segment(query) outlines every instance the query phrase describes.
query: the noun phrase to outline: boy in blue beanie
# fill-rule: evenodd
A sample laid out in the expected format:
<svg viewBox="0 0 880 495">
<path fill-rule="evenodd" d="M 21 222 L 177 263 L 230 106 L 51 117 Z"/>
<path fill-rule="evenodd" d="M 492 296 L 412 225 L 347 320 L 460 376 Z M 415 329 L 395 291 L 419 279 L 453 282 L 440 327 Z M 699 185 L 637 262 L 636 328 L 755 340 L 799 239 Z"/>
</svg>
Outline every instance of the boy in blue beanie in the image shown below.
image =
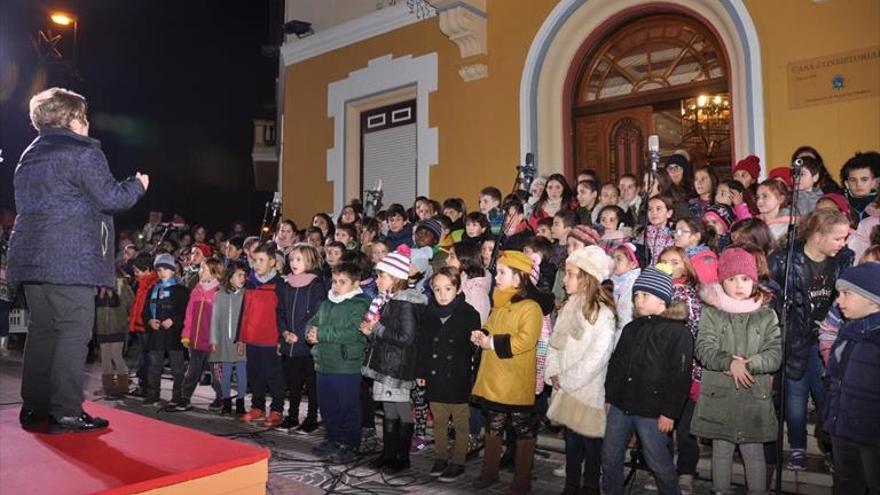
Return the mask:
<svg viewBox="0 0 880 495">
<path fill-rule="evenodd" d="M 832 348 L 826 373 L 823 418 L 824 429 L 831 435 L 834 455 L 834 494 L 860 494 L 880 492 L 880 410 L 877 406 L 880 401 L 880 263 L 863 263 L 842 273 L 835 285 L 839 293 L 837 300 L 840 310 L 847 321 L 840 327 L 838 337 Z"/>
</svg>

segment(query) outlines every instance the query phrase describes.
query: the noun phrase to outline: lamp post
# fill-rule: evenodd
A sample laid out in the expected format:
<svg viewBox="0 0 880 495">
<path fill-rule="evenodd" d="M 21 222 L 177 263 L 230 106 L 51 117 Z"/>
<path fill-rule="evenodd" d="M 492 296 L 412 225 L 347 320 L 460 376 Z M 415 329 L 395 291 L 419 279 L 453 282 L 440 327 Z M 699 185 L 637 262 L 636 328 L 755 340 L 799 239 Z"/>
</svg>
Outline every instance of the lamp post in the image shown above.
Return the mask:
<svg viewBox="0 0 880 495">
<path fill-rule="evenodd" d="M 60 12 L 57 12 L 50 15 L 50 18 L 53 23 L 57 25 L 67 27 L 72 25 L 73 31 L 72 61 L 71 59 L 73 74 L 78 78 L 77 52 L 78 50 L 78 18 L 68 14 Z"/>
</svg>

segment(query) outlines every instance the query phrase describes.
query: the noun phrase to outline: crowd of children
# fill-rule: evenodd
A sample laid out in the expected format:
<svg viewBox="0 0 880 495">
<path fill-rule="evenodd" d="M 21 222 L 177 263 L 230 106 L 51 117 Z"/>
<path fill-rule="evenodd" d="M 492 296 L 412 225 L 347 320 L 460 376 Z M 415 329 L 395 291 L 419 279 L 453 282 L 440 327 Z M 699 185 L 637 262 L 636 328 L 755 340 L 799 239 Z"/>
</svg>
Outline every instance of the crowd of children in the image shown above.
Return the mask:
<svg viewBox="0 0 880 495">
<path fill-rule="evenodd" d="M 442 481 L 453 481 L 465 474 L 465 458 L 478 440 L 484 443 L 483 465 L 474 486 L 489 488 L 509 454 L 515 473 L 508 493 L 528 493 L 538 430 L 548 423 L 565 428 L 565 494 L 623 494 L 625 457 L 633 430 L 659 494 L 691 493 L 702 439 L 712 441 L 712 490 L 729 494 L 734 450 L 741 453 L 750 494 L 767 490 L 769 465 L 781 461 L 790 470 L 805 470 L 808 398 L 822 412 L 816 433 L 833 469 L 836 493 L 866 493 L 880 486 L 880 394 L 880 272 L 875 248 L 880 242 L 877 188 L 880 153 L 858 153 L 841 168 L 842 190 L 830 179 L 818 151 L 805 146 L 792 155 L 804 163 L 794 178 L 788 169 L 775 169 L 761 183 L 759 158 L 747 157 L 730 170 L 731 180 L 720 181 L 715 167 L 694 168 L 685 152 L 676 152 L 659 171 L 605 183 L 591 170 L 580 173 L 574 188 L 558 173 L 535 181 L 531 189 L 504 197 L 496 187 L 483 188 L 474 212 L 458 197 L 439 202 L 419 196 L 410 209 L 395 203 L 372 218 L 364 217 L 358 203 L 346 206 L 336 220 L 321 212 L 304 231 L 288 220 L 281 222 L 272 241 L 237 236 L 210 246 L 203 229 L 183 248 L 164 242 L 154 257 L 126 248 L 117 289 L 100 293 L 98 326 L 108 395 L 129 386 L 116 327 L 127 327 L 137 338 L 141 354 L 137 391 L 148 406 L 160 406 L 160 376 L 167 356 L 172 369 L 173 392 L 165 407 L 173 411 L 189 410 L 191 395 L 206 369 L 214 374 L 215 409 L 252 424 L 309 434 L 323 421 L 324 440 L 313 453 L 346 464 L 358 455 L 363 429 L 374 426 L 374 403 L 382 406 L 382 452 L 368 465 L 391 475 L 410 468 L 410 452 L 433 440 L 435 461 L 429 473 Z M 787 459 L 774 459 L 779 405 L 784 405 L 790 452 Z M 791 260 L 787 312 L 782 314 L 790 218 L 798 225 Z M 302 420 L 299 405 L 304 394 L 309 406 Z M 124 273 L 133 274 L 133 288 L 124 283 Z M 780 394 L 780 369 L 784 369 L 784 393 Z"/>
</svg>

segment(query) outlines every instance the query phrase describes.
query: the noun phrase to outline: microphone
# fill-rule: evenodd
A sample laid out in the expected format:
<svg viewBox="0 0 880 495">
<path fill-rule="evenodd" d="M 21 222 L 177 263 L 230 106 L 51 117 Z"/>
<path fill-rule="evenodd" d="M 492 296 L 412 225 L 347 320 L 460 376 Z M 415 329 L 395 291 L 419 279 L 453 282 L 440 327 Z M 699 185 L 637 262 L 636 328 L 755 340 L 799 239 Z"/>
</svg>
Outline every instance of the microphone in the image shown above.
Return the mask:
<svg viewBox="0 0 880 495">
<path fill-rule="evenodd" d="M 519 171 L 518 178 L 520 189 L 528 191 L 537 174 L 537 170 L 535 165 L 534 154 L 531 152 L 527 152 L 525 158 L 525 164 L 517 167 Z"/>
<path fill-rule="evenodd" d="M 659 135 L 650 135 L 648 139 L 648 143 L 649 157 L 651 161 L 651 168 L 652 172 L 656 172 L 658 167 L 660 156 L 660 150 Z"/>
</svg>

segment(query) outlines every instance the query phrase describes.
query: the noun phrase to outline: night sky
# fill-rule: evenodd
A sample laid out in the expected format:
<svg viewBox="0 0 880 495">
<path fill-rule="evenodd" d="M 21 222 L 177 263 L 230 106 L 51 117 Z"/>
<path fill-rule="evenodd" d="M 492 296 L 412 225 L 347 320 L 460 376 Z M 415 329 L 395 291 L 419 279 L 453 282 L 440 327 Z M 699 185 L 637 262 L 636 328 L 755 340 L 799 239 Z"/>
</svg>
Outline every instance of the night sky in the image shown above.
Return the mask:
<svg viewBox="0 0 880 495">
<path fill-rule="evenodd" d="M 260 47 L 275 44 L 281 0 L 217 1 L 69 0 L 53 3 L 36 0 L 1 0 L 0 9 L 0 140 L 4 161 L 0 166 L 0 210 L 14 209 L 12 177 L 19 155 L 37 133 L 29 125 L 27 103 L 35 88 L 62 86 L 82 93 L 89 101 L 90 135 L 100 140 L 114 176 L 121 179 L 138 171 L 151 175 L 150 191 L 131 212 L 117 217 L 118 227 L 144 224 L 149 210 L 162 210 L 169 221 L 171 213 L 182 213 L 190 223 L 201 222 L 213 229 L 225 229 L 236 219 L 244 219 L 252 229 L 258 227 L 268 193 L 255 194 L 251 154 L 254 118 L 274 116 L 274 86 L 278 59 L 263 57 Z M 71 34 L 72 30 L 50 25 L 49 12 L 63 10 L 79 17 L 78 68 L 83 80 L 74 80 L 63 64 L 45 64 L 33 48 L 32 39 L 40 28 Z M 58 51 L 70 53 L 70 46 L 61 41 Z"/>
</svg>

